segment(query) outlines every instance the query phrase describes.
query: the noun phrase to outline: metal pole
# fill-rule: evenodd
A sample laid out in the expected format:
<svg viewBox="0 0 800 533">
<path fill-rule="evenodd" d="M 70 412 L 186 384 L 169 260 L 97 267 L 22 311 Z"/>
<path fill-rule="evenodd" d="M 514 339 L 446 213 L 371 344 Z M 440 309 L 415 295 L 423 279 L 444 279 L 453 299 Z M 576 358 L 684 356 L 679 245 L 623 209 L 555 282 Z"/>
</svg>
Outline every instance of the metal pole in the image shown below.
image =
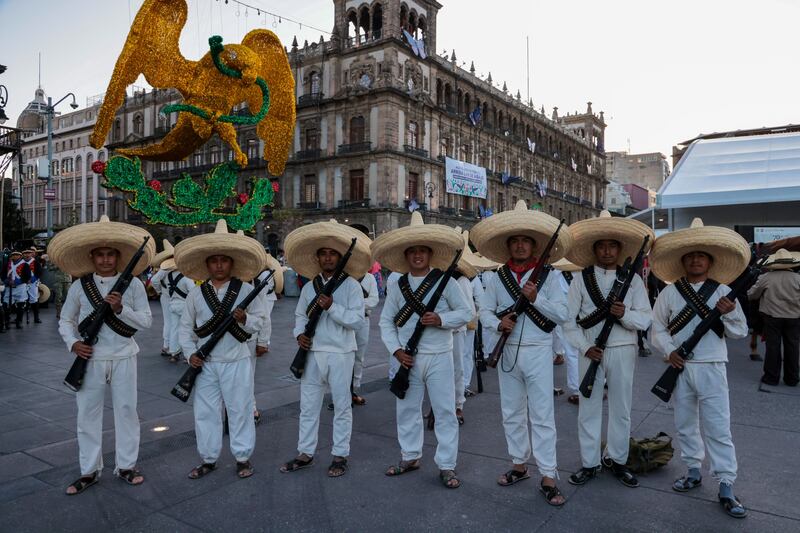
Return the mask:
<svg viewBox="0 0 800 533">
<path fill-rule="evenodd" d="M 6 180 L 4 176 L 0 176 L 0 254 L 2 253 L 3 247 L 3 232 L 5 231 L 4 224 L 4 213 L 5 195 L 4 193 Z"/>
<path fill-rule="evenodd" d="M 52 98 L 48 96 L 47 119 L 47 141 L 48 163 L 48 171 L 47 188 L 52 190 L 52 119 L 54 110 L 52 103 Z M 46 212 L 47 234 L 48 239 L 53 237 L 52 201 L 46 199 Z"/>
</svg>

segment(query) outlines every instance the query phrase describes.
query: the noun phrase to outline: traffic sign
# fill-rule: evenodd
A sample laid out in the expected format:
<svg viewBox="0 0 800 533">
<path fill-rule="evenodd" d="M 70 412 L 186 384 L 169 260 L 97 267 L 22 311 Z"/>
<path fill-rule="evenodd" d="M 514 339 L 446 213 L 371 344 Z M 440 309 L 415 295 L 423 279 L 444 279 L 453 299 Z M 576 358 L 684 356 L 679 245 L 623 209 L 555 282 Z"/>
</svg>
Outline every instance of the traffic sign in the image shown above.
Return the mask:
<svg viewBox="0 0 800 533">
<path fill-rule="evenodd" d="M 44 199 L 47 201 L 54 201 L 56 198 L 56 190 L 53 188 L 45 188 L 44 191 Z"/>
</svg>

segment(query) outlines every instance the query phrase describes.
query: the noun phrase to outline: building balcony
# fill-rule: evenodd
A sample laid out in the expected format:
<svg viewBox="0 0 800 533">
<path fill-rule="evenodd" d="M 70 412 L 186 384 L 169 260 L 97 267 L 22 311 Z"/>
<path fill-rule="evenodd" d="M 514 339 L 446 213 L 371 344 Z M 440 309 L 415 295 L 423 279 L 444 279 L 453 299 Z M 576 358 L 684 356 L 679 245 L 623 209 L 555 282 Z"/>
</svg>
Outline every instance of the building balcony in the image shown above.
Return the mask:
<svg viewBox="0 0 800 533">
<path fill-rule="evenodd" d="M 471 209 L 466 209 L 460 208 L 458 209 L 457 210 L 457 216 L 468 218 L 478 218 L 478 213 L 475 211 Z"/>
<path fill-rule="evenodd" d="M 355 47 L 361 46 L 373 41 L 376 41 L 382 38 L 382 30 L 378 29 L 373 31 L 351 37 L 346 40 L 346 47 L 350 48 Z"/>
<path fill-rule="evenodd" d="M 319 105 L 323 98 L 323 93 L 312 93 L 310 94 L 306 94 L 299 97 L 297 107 L 299 108 L 308 106 Z"/>
<path fill-rule="evenodd" d="M 340 200 L 338 205 L 339 209 L 365 209 L 370 208 L 370 199 L 368 198 L 357 200 Z"/>
<path fill-rule="evenodd" d="M 428 204 L 424 203 L 417 202 L 418 207 L 417 210 L 422 212 L 427 211 L 427 205 Z M 404 205 L 406 209 L 408 209 L 410 204 L 411 200 L 405 200 Z"/>
<path fill-rule="evenodd" d="M 324 206 L 321 202 L 317 201 L 313 201 L 309 202 L 298 202 L 297 207 L 299 209 L 306 209 L 311 210 L 324 208 Z"/>
<path fill-rule="evenodd" d="M 406 144 L 404 147 L 404 151 L 409 154 L 414 155 L 419 157 L 428 158 L 428 151 L 423 149 L 418 148 L 414 146 Z"/>
<path fill-rule="evenodd" d="M 438 210 L 440 214 L 452 216 L 456 216 L 456 209 L 451 207 L 439 206 Z"/>
<path fill-rule="evenodd" d="M 321 156 L 321 149 L 317 148 L 318 149 L 311 149 L 303 150 L 296 152 L 295 156 L 295 160 L 306 160 L 319 159 Z"/>
<path fill-rule="evenodd" d="M 581 205 L 587 207 L 592 207 L 592 202 L 589 200 L 581 200 Z"/>
<path fill-rule="evenodd" d="M 339 145 L 337 150 L 337 154 L 341 155 L 357 153 L 369 152 L 371 149 L 371 142 L 364 142 L 344 144 Z"/>
<path fill-rule="evenodd" d="M 577 204 L 581 204 L 581 200 L 579 197 L 568 194 L 565 194 L 564 197 L 565 200 L 571 203 Z"/>
</svg>

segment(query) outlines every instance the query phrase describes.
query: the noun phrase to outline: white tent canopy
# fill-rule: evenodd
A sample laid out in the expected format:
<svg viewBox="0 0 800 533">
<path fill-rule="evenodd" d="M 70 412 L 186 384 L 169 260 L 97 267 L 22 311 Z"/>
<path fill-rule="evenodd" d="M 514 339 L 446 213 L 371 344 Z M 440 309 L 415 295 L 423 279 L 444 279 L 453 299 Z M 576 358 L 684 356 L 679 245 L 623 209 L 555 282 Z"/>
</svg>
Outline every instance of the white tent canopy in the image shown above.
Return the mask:
<svg viewBox="0 0 800 533">
<path fill-rule="evenodd" d="M 800 133 L 780 134 L 697 140 L 690 145 L 671 175 L 658 190 L 657 203 L 660 208 L 675 208 L 800 201 Z"/>
</svg>

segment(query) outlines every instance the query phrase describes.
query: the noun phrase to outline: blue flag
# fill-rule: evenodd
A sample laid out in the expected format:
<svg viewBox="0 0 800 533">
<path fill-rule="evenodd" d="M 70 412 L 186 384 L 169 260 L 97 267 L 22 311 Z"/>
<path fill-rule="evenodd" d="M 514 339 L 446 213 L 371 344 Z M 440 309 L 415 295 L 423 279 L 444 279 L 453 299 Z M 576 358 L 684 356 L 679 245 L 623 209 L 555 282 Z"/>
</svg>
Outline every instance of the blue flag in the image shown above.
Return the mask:
<svg viewBox="0 0 800 533">
<path fill-rule="evenodd" d="M 415 199 L 411 199 L 409 202 L 408 207 L 409 212 L 413 212 L 419 209 L 419 205 Z"/>
<path fill-rule="evenodd" d="M 521 181 L 521 178 L 517 176 L 510 176 L 507 172 L 503 172 L 501 175 L 501 181 L 504 185 L 508 185 L 515 182 L 516 181 Z"/>
<path fill-rule="evenodd" d="M 469 115 L 469 119 L 473 126 L 478 126 L 476 125 L 480 122 L 482 115 L 482 111 L 480 106 L 476 106 L 476 107 Z"/>
</svg>

